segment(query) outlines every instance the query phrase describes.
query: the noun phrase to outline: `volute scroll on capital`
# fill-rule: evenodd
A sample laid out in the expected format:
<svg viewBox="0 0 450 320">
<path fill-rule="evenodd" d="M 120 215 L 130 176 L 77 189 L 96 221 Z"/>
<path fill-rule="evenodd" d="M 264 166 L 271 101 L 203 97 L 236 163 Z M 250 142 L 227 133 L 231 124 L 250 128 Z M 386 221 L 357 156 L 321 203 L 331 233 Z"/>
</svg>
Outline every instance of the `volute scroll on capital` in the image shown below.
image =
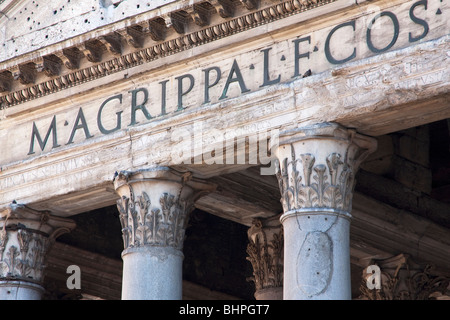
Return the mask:
<svg viewBox="0 0 450 320">
<path fill-rule="evenodd" d="M 202 180 L 194 178 L 190 172 L 181 173 L 166 167 L 157 167 L 148 169 L 133 171 L 123 171 L 116 173 L 113 183 L 120 198 L 116 203 L 119 211 L 125 249 L 146 246 L 172 247 L 182 250 L 189 213 L 194 209 L 194 204 L 197 199 L 205 194 L 214 190 L 216 186 Z"/>
<path fill-rule="evenodd" d="M 339 212 L 345 215 L 349 215 L 355 181 L 355 175 L 360 165 L 365 158 L 376 149 L 376 139 L 356 133 L 354 129 L 347 129 L 335 123 L 322 123 L 300 128 L 297 128 L 280 133 L 278 140 L 279 144 L 275 151 L 277 156 L 276 175 L 282 196 L 281 201 L 285 214 L 291 212 L 308 211 L 312 213 L 318 208 Z"/>
</svg>

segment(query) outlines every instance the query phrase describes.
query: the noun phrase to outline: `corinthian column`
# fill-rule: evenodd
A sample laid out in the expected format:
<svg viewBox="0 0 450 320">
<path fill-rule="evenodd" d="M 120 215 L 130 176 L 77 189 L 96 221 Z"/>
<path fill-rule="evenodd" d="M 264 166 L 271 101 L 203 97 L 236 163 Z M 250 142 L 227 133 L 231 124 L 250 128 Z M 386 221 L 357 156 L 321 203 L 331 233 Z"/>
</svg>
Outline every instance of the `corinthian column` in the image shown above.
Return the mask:
<svg viewBox="0 0 450 320">
<path fill-rule="evenodd" d="M 376 140 L 361 135 L 333 123 L 325 123 L 283 132 L 279 138 L 279 145 L 276 149 L 276 154 L 279 161 L 277 176 L 281 193 L 281 201 L 284 212 L 280 219 L 284 229 L 284 299 L 351 299 L 349 237 L 352 200 L 356 172 L 363 159 L 376 148 Z"/>
<path fill-rule="evenodd" d="M 251 262 L 253 269 L 253 277 L 249 278 L 255 283 L 256 290 L 254 295 L 257 300 L 283 300 L 283 231 L 279 220 L 280 214 L 271 218 L 265 219 L 255 219 L 248 231 L 248 235 L 249 243 L 247 247 L 248 260 Z"/>
<path fill-rule="evenodd" d="M 183 255 L 182 251 L 185 232 L 189 214 L 194 207 L 194 201 L 205 192 L 212 190 L 212 186 L 193 178 L 188 174 L 180 175 L 165 166 L 132 172 L 125 171 L 118 173 L 114 179 L 114 186 L 120 197 L 117 203 L 120 214 L 123 235 L 124 249 L 122 253 L 123 265 L 122 299 L 127 300 L 179 300 L 182 296 L 182 265 Z"/>
<path fill-rule="evenodd" d="M 44 291 L 43 286 L 45 266 L 45 258 L 56 238 L 62 234 L 70 231 L 75 227 L 75 223 L 71 220 L 51 215 L 48 211 L 39 211 L 33 210 L 24 205 L 21 205 L 14 202 L 10 207 L 0 212 L 0 300 L 40 300 Z"/>
</svg>

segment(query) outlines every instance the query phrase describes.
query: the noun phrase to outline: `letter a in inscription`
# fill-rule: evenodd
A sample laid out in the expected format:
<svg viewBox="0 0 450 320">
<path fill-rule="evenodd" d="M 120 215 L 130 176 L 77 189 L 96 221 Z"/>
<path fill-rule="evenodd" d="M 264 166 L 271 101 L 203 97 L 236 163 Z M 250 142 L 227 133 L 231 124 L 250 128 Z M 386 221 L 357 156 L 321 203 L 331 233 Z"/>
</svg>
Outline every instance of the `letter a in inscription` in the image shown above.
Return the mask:
<svg viewBox="0 0 450 320">
<path fill-rule="evenodd" d="M 73 128 L 71 134 L 71 135 L 67 143 L 67 145 L 73 143 L 73 139 L 77 130 L 79 129 L 83 129 L 85 134 L 86 139 L 93 137 L 90 133 L 87 124 L 82 108 L 80 108 Z"/>
<path fill-rule="evenodd" d="M 240 70 L 236 60 L 234 60 L 232 67 L 229 74 L 224 88 L 221 97 L 218 99 L 221 100 L 227 98 L 227 93 L 229 85 L 233 82 L 238 82 L 241 89 L 241 93 L 247 92 L 250 91 L 246 86 Z M 235 77 L 232 76 L 235 74 Z"/>
</svg>

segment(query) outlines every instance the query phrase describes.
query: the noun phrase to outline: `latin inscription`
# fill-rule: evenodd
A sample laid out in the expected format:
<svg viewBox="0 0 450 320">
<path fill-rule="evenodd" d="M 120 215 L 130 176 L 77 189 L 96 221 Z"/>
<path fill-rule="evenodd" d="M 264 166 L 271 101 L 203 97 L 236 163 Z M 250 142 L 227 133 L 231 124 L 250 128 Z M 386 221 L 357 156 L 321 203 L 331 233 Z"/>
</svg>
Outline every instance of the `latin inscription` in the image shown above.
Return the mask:
<svg viewBox="0 0 450 320">
<path fill-rule="evenodd" d="M 297 78 L 305 77 L 348 62 L 388 51 L 399 46 L 406 46 L 426 39 L 433 32 L 432 23 L 434 18 L 443 20 L 440 6 L 444 7 L 443 0 L 422 0 L 409 2 L 398 10 L 393 9 L 376 12 L 321 30 L 276 43 L 268 47 L 252 51 L 218 63 L 204 66 L 183 74 L 173 75 L 167 78 L 161 76 L 151 83 L 138 85 L 126 92 L 116 92 L 89 106 L 82 106 L 63 114 L 56 114 L 48 118 L 33 121 L 26 131 L 30 132 L 27 155 L 32 155 L 91 139 L 98 136 L 112 134 L 121 130 L 134 127 L 169 116 L 174 116 L 194 107 L 205 107 L 209 104 L 219 102 Z M 383 80 L 383 74 L 375 73 L 355 76 L 347 81 L 347 88 L 375 86 Z M 432 74 L 419 79 L 413 78 L 397 85 L 402 87 L 430 83 L 439 79 L 442 74 Z M 344 106 L 353 104 L 358 97 L 344 96 L 342 100 Z M 331 90 L 338 98 L 341 93 Z M 409 64 L 409 68 L 417 68 L 421 67 Z"/>
</svg>

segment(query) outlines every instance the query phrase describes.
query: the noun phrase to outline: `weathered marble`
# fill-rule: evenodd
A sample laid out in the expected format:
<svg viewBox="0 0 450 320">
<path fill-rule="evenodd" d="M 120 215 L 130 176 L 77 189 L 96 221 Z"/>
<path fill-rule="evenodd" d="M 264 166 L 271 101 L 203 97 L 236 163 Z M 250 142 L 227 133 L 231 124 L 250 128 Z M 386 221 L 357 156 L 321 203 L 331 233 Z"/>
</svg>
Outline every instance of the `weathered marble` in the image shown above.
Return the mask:
<svg viewBox="0 0 450 320">
<path fill-rule="evenodd" d="M 280 218 L 284 231 L 284 275 L 283 296 L 285 300 L 298 299 L 351 299 L 350 272 L 350 246 L 349 242 L 352 199 L 356 173 L 360 164 L 368 154 L 376 149 L 376 140 L 358 134 L 353 130 L 346 129 L 334 123 L 324 123 L 296 129 L 282 133 L 276 153 L 280 165 L 277 172 L 284 214 Z"/>
<path fill-rule="evenodd" d="M 190 214 L 196 199 L 206 192 L 213 190 L 214 186 L 192 178 L 190 173 L 178 174 L 166 167 L 156 167 L 133 172 L 123 171 L 117 173 L 114 182 L 115 188 L 120 197 L 117 204 L 119 210 L 125 250 L 122 252 L 123 270 L 122 299 L 127 300 L 176 300 L 182 298 L 182 265 L 183 255 L 182 251 L 185 232 Z"/>
<path fill-rule="evenodd" d="M 51 215 L 49 211 L 36 211 L 24 205 L 13 202 L 9 208 L 0 212 L 0 298 L 7 300 L 40 300 L 44 291 L 43 285 L 45 273 L 45 265 L 46 257 L 57 237 L 64 233 L 68 232 L 74 228 L 75 224 L 72 220 Z"/>
</svg>

